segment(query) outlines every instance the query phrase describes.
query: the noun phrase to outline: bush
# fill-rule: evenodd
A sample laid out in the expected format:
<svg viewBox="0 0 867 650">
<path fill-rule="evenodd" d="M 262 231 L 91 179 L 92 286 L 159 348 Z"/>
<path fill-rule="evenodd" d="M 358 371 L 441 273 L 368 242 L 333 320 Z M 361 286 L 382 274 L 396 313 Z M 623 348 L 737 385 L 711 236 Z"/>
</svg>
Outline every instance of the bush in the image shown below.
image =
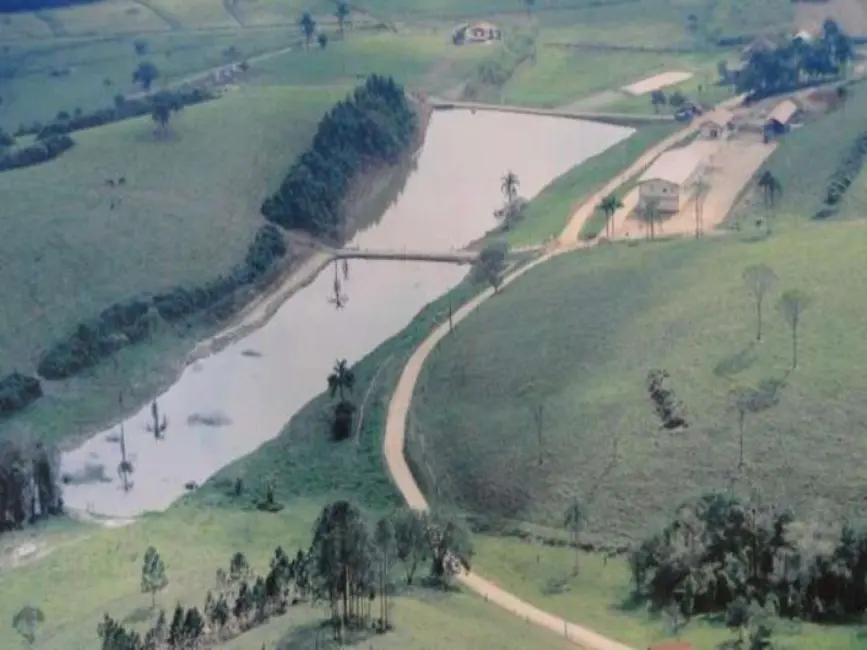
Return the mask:
<svg viewBox="0 0 867 650">
<path fill-rule="evenodd" d="M 243 262 L 237 265 L 228 276 L 221 276 L 202 286 L 190 288 L 177 287 L 165 293 L 137 298 L 113 305 L 101 312 L 96 319 L 82 323 L 67 338 L 51 347 L 41 358 L 38 365 L 38 374 L 47 379 L 62 379 L 72 376 L 98 363 L 121 348 L 147 339 L 159 319 L 170 323 L 210 309 L 216 318 L 221 319 L 231 315 L 235 308 L 234 302 L 229 299 L 237 289 L 262 279 L 288 251 L 280 231 L 275 226 L 268 224 L 260 228 L 250 246 Z"/>
<path fill-rule="evenodd" d="M 22 375 L 16 372 L 6 376 L 0 382 L 0 417 L 8 416 L 25 408 L 43 394 L 40 382 L 35 378 Z"/>
<path fill-rule="evenodd" d="M 70 136 L 64 135 L 51 135 L 28 147 L 12 151 L 0 157 L 0 172 L 34 165 L 49 161 L 57 157 L 75 144 Z"/>
<path fill-rule="evenodd" d="M 822 206 L 812 218 L 821 220 L 829 217 L 836 213 L 840 203 L 851 184 L 861 171 L 867 155 L 867 131 L 858 136 L 843 159 L 839 163 L 828 181 Z"/>
<path fill-rule="evenodd" d="M 345 218 L 340 205 L 353 179 L 366 168 L 382 163 L 395 164 L 411 144 L 416 127 L 416 116 L 401 87 L 390 78 L 373 75 L 349 97 L 335 105 L 321 120 L 311 146 L 290 169 L 277 193 L 263 202 L 262 213 L 267 219 L 286 228 L 300 229 L 315 235 L 338 238 Z"/>
</svg>

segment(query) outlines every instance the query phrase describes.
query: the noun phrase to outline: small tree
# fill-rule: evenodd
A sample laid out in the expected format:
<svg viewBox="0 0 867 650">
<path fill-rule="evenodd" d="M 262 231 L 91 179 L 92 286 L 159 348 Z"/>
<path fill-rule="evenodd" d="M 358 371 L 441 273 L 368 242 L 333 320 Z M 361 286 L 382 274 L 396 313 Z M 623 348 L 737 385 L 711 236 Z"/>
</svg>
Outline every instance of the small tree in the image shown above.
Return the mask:
<svg viewBox="0 0 867 650">
<path fill-rule="evenodd" d="M 305 40 L 306 49 L 309 50 L 310 44 L 316 32 L 316 23 L 312 16 L 309 12 L 304 12 L 298 22 L 300 28 Z"/>
<path fill-rule="evenodd" d="M 777 280 L 777 277 L 771 268 L 763 264 L 752 265 L 744 269 L 742 276 L 746 286 L 750 294 L 754 299 L 756 308 L 756 340 L 761 342 L 762 332 L 762 310 L 764 299 L 768 291 L 773 287 Z"/>
<path fill-rule="evenodd" d="M 245 579 L 250 575 L 250 569 L 249 564 L 244 554 L 240 552 L 236 552 L 231 558 L 229 567 L 228 580 L 229 584 L 236 584 Z"/>
<path fill-rule="evenodd" d="M 395 543 L 394 529 L 389 519 L 383 518 L 377 522 L 374 534 L 374 540 L 379 556 L 379 568 L 378 573 L 380 597 L 380 626 L 382 630 L 389 630 L 388 611 L 388 594 L 390 582 L 389 578 L 394 551 Z"/>
<path fill-rule="evenodd" d="M 431 562 L 430 577 L 435 581 L 444 585 L 451 577 L 463 569 L 469 570 L 470 562 L 473 552 L 472 545 L 468 531 L 454 518 L 435 513 L 424 513 L 423 517 L 425 538 L 429 549 Z"/>
<path fill-rule="evenodd" d="M 25 606 L 14 615 L 12 622 L 13 628 L 21 635 L 28 645 L 32 646 L 35 642 L 37 629 L 40 624 L 45 621 L 45 616 L 42 610 L 36 607 L 29 606 Z"/>
<path fill-rule="evenodd" d="M 155 608 L 155 597 L 156 593 L 166 587 L 168 582 L 165 565 L 155 548 L 152 546 L 146 550 L 144 557 L 141 574 L 141 590 L 145 593 L 151 593 L 152 597 L 152 603 L 151 607 Z"/>
<path fill-rule="evenodd" d="M 778 303 L 778 308 L 791 329 L 792 335 L 792 369 L 796 368 L 798 363 L 798 330 L 803 312 L 809 304 L 809 297 L 802 291 L 795 289 L 783 293 Z"/>
<path fill-rule="evenodd" d="M 750 618 L 751 612 L 749 604 L 743 597 L 738 597 L 727 606 L 725 625 L 736 634 L 737 638 L 736 642 L 738 647 L 742 647 L 744 640 L 744 634 L 750 622 Z"/>
<path fill-rule="evenodd" d="M 765 170 L 760 176 L 757 183 L 762 195 L 762 199 L 765 210 L 766 231 L 769 236 L 771 233 L 771 219 L 773 211 L 782 193 L 782 184 L 770 170 Z"/>
<path fill-rule="evenodd" d="M 623 202 L 613 193 L 604 197 L 596 207 L 596 209 L 602 212 L 606 217 L 606 221 L 605 226 L 606 236 L 611 237 L 614 233 L 613 217 L 619 209 L 623 207 Z"/>
<path fill-rule="evenodd" d="M 132 81 L 140 85 L 145 92 L 149 91 L 153 83 L 160 75 L 158 68 L 154 64 L 149 61 L 143 61 L 138 64 L 132 76 Z"/>
<path fill-rule="evenodd" d="M 346 0 L 338 0 L 335 10 L 335 16 L 338 21 L 341 39 L 343 39 L 345 34 L 344 32 L 346 23 L 350 15 L 351 11 L 349 4 Z"/>
<path fill-rule="evenodd" d="M 685 96 L 680 91 L 676 90 L 670 94 L 668 98 L 668 104 L 674 108 L 680 108 L 685 104 L 687 100 Z"/>
<path fill-rule="evenodd" d="M 325 49 L 328 44 L 328 36 L 324 32 L 320 32 L 317 37 L 318 44 L 321 49 Z"/>
<path fill-rule="evenodd" d="M 704 204 L 710 191 L 711 187 L 709 183 L 701 176 L 693 183 L 693 189 L 695 216 L 695 232 L 696 238 L 700 237 L 703 231 L 703 214 Z"/>
<path fill-rule="evenodd" d="M 332 434 L 337 441 L 348 438 L 352 430 L 352 422 L 355 406 L 346 398 L 346 391 L 352 392 L 355 382 L 355 376 L 345 359 L 337 360 L 327 379 L 329 393 L 332 398 L 336 395 L 340 398 L 334 408 L 334 414 L 332 422 Z"/>
<path fill-rule="evenodd" d="M 503 275 L 506 265 L 506 258 L 508 251 L 508 245 L 504 242 L 493 242 L 485 247 L 480 253 L 473 265 L 471 277 L 476 282 L 487 282 L 497 293 L 502 283 Z"/>
<path fill-rule="evenodd" d="M 143 39 L 136 39 L 133 43 L 135 52 L 137 55 L 142 56 L 148 52 L 148 48 L 149 46 L 147 41 Z"/>
<path fill-rule="evenodd" d="M 393 522 L 396 555 L 404 566 L 407 585 L 412 585 L 415 573 L 420 562 L 424 561 L 428 555 L 428 549 L 425 539 L 424 521 L 420 514 L 410 509 L 406 509 L 397 513 Z"/>
<path fill-rule="evenodd" d="M 651 103 L 655 112 L 658 113 L 659 111 L 659 107 L 665 105 L 667 100 L 666 96 L 662 90 L 657 89 L 651 92 Z"/>
<path fill-rule="evenodd" d="M 569 530 L 572 538 L 572 544 L 575 550 L 575 557 L 573 571 L 573 575 L 577 575 L 579 570 L 580 550 L 578 543 L 580 531 L 584 524 L 586 519 L 586 514 L 585 509 L 581 502 L 575 497 L 567 509 L 564 516 L 564 527 Z"/>
<path fill-rule="evenodd" d="M 510 170 L 501 178 L 501 184 L 500 188 L 508 204 L 511 203 L 517 198 L 517 190 L 520 185 L 520 181 L 517 175 Z"/>
</svg>

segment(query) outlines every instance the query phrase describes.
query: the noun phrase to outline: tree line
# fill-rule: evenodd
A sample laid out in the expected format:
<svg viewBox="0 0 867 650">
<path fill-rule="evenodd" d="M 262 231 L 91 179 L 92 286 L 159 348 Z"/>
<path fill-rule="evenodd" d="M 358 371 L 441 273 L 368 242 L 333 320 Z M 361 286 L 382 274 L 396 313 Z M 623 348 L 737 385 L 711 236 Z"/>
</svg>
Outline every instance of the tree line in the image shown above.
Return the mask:
<svg viewBox="0 0 867 650">
<path fill-rule="evenodd" d="M 31 523 L 42 517 L 61 514 L 63 509 L 63 503 L 57 479 L 58 458 L 54 450 L 41 443 L 30 445 L 24 445 L 8 440 L 0 441 L 0 533 L 20 528 L 26 523 Z"/>
<path fill-rule="evenodd" d="M 90 4 L 100 0 L 0 0 L 0 13 L 30 12 L 45 9 L 73 6 L 80 4 Z"/>
<path fill-rule="evenodd" d="M 867 610 L 867 527 L 849 522 L 831 525 L 826 522 L 799 521 L 788 509 L 756 502 L 744 502 L 726 494 L 710 494 L 682 505 L 674 518 L 663 530 L 640 543 L 629 558 L 635 595 L 660 610 L 675 609 L 675 613 L 687 619 L 695 615 L 721 613 L 737 624 L 731 627 L 745 627 L 749 622 L 750 612 L 758 609 L 782 616 L 820 622 L 841 622 L 864 615 Z"/>
<path fill-rule="evenodd" d="M 389 77 L 372 75 L 346 99 L 337 103 L 321 120 L 311 145 L 292 166 L 277 192 L 262 204 L 262 213 L 267 219 L 285 228 L 304 230 L 314 235 L 337 239 L 342 236 L 346 217 L 341 204 L 354 180 L 367 169 L 384 164 L 396 164 L 412 144 L 417 129 L 417 117 L 401 86 Z"/>
<path fill-rule="evenodd" d="M 823 25 L 821 35 L 815 38 L 796 37 L 771 50 L 757 49 L 751 53 L 744 69 L 736 78 L 737 92 L 748 93 L 751 99 L 758 99 L 800 87 L 806 84 L 838 77 L 844 72 L 846 65 L 854 59 L 854 50 L 851 39 L 833 19 L 826 19 Z"/>
<path fill-rule="evenodd" d="M 238 307 L 233 299 L 237 290 L 262 280 L 288 252 L 283 236 L 275 226 L 268 224 L 259 229 L 250 246 L 243 262 L 236 265 L 228 275 L 223 275 L 204 285 L 191 288 L 177 287 L 165 293 L 135 298 L 121 303 L 117 303 L 104 310 L 93 320 L 81 323 L 63 340 L 52 347 L 39 359 L 38 372 L 45 379 L 63 379 L 74 375 L 108 357 L 121 348 L 147 339 L 161 320 L 171 324 L 207 310 L 217 319 L 225 318 Z"/>
<path fill-rule="evenodd" d="M 257 575 L 242 552 L 235 552 L 226 568 L 216 569 L 215 588 L 204 595 L 203 606 L 187 608 L 178 603 L 170 619 L 161 610 L 154 625 L 142 636 L 106 614 L 96 630 L 103 650 L 192 650 L 224 642 L 279 616 L 300 603 L 328 605 L 328 623 L 335 640 L 342 642 L 369 632 L 384 633 L 393 629 L 389 599 L 402 585 L 413 586 L 418 569 L 427 562 L 429 569 L 424 584 L 431 587 L 444 587 L 455 573 L 468 568 L 472 550 L 468 533 L 458 522 L 446 516 L 403 510 L 371 523 L 361 510 L 347 501 L 336 501 L 324 507 L 312 528 L 310 547 L 288 554 L 277 546 L 264 575 Z M 156 606 L 155 595 L 169 584 L 169 571 L 155 547 L 146 550 L 141 569 L 141 592 L 150 595 L 151 608 Z"/>
</svg>

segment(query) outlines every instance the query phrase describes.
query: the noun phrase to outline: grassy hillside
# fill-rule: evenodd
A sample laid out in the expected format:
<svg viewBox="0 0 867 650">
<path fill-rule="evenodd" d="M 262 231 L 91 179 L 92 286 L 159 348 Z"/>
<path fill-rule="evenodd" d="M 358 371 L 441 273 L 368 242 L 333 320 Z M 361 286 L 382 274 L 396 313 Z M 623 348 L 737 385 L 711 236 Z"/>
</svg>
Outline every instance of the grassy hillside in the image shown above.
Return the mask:
<svg viewBox="0 0 867 650">
<path fill-rule="evenodd" d="M 193 508 L 179 508 L 164 516 L 148 518 L 132 526 L 115 530 L 97 529 L 75 536 L 43 536 L 45 557 L 31 564 L 10 570 L 4 565 L 0 585 L 0 617 L 8 623 L 21 607 L 32 602 L 44 610 L 47 622 L 39 628 L 36 647 L 42 650 L 66 650 L 97 647 L 96 628 L 104 611 L 130 625 L 147 628 L 157 613 L 150 609 L 150 596 L 139 591 L 142 555 L 149 545 L 155 546 L 165 561 L 170 585 L 157 596 L 157 605 L 170 611 L 177 602 L 201 607 L 207 590 L 215 588 L 215 569 L 227 566 L 232 553 L 242 549 L 255 571 L 264 572 L 277 545 L 293 550 L 309 544 L 310 529 L 319 509 L 315 502 L 294 502 L 292 508 L 277 515 L 216 510 L 207 512 Z M 398 596 L 392 610 L 397 630 L 364 643 L 364 647 L 386 650 L 409 648 L 420 650 L 494 648 L 513 650 L 541 647 L 566 648 L 568 644 L 472 596 L 419 590 Z M 309 648 L 316 636 L 315 629 L 323 617 L 323 608 L 303 605 L 291 608 L 288 613 L 222 646 L 238 650 L 259 650 L 265 642 L 268 647 Z M 8 627 L 3 631 L 4 647 L 16 647 L 15 632 Z M 400 581 L 398 569 L 394 580 Z"/>
<path fill-rule="evenodd" d="M 254 233 L 264 222 L 258 211 L 261 201 L 272 189 L 296 155 L 306 146 L 323 112 L 347 91 L 347 87 L 299 88 L 286 87 L 243 90 L 208 104 L 187 109 L 173 118 L 170 139 L 153 138 L 154 125 L 149 118 L 124 122 L 75 134 L 77 147 L 52 163 L 0 175 L 0 190 L 4 197 L 4 217 L 0 225 L 0 282 L 6 317 L 0 321 L 0 368 L 30 370 L 37 356 L 74 326 L 115 302 L 145 292 L 209 280 L 241 260 Z M 31 427 L 49 438 L 93 425 L 105 407 L 100 389 L 117 381 L 112 368 L 101 368 L 70 382 L 61 393 L 56 388 L 33 410 L 15 419 L 15 426 Z M 132 349 L 117 357 L 134 393 L 153 390 L 154 372 L 165 361 Z M 108 188 L 105 180 L 125 176 L 124 187 Z M 168 347 L 181 345 L 176 336 L 168 336 Z"/>
<path fill-rule="evenodd" d="M 860 396 L 867 386 L 860 370 L 867 356 L 859 325 L 867 316 L 867 305 L 852 298 L 864 280 L 859 251 L 867 242 L 867 230 L 857 223 L 837 226 L 805 224 L 762 241 L 720 240 L 605 247 L 563 256 L 527 274 L 475 313 L 444 341 L 424 369 L 411 416 L 412 449 L 424 448 L 423 478 L 442 498 L 486 515 L 516 517 L 558 528 L 567 503 L 576 496 L 589 504 L 589 536 L 598 541 L 636 537 L 667 516 L 684 498 L 729 487 L 795 506 L 801 513 L 846 516 L 861 512 L 864 496 L 857 486 L 864 444 L 859 432 L 867 416 Z M 746 418 L 744 472 L 738 473 L 738 427 L 727 397 L 732 387 L 786 379 L 778 406 Z M 689 429 L 677 432 L 662 430 L 646 391 L 647 372 L 656 368 L 668 370 L 678 398 L 685 403 Z M 785 322 L 772 308 L 781 289 L 800 288 L 813 297 L 800 334 L 801 366 L 788 376 L 791 343 Z M 755 310 L 740 277 L 744 266 L 758 263 L 770 265 L 781 279 L 779 288 L 767 298 L 765 340 L 755 345 Z M 540 404 L 545 408 L 541 450 L 532 411 Z"/>
</svg>

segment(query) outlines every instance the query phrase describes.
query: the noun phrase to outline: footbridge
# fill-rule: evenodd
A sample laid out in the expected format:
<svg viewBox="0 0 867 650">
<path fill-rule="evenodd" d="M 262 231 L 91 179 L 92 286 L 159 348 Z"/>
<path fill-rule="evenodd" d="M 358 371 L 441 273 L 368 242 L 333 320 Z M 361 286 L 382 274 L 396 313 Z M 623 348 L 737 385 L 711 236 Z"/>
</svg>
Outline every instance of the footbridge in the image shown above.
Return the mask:
<svg viewBox="0 0 867 650">
<path fill-rule="evenodd" d="M 471 264 L 477 260 L 480 255 L 477 251 L 462 250 L 456 251 L 389 250 L 385 249 L 380 250 L 353 248 L 346 248 L 333 251 L 332 255 L 333 259 L 355 259 L 378 260 L 405 261 L 435 262 L 461 264 Z"/>
<path fill-rule="evenodd" d="M 500 104 L 489 104 L 477 102 L 444 100 L 430 96 L 426 98 L 428 104 L 435 110 L 459 109 L 504 112 L 575 119 L 592 120 L 627 126 L 645 123 L 672 123 L 675 119 L 672 115 L 652 114 L 636 114 L 609 112 L 542 108 Z"/>
</svg>

